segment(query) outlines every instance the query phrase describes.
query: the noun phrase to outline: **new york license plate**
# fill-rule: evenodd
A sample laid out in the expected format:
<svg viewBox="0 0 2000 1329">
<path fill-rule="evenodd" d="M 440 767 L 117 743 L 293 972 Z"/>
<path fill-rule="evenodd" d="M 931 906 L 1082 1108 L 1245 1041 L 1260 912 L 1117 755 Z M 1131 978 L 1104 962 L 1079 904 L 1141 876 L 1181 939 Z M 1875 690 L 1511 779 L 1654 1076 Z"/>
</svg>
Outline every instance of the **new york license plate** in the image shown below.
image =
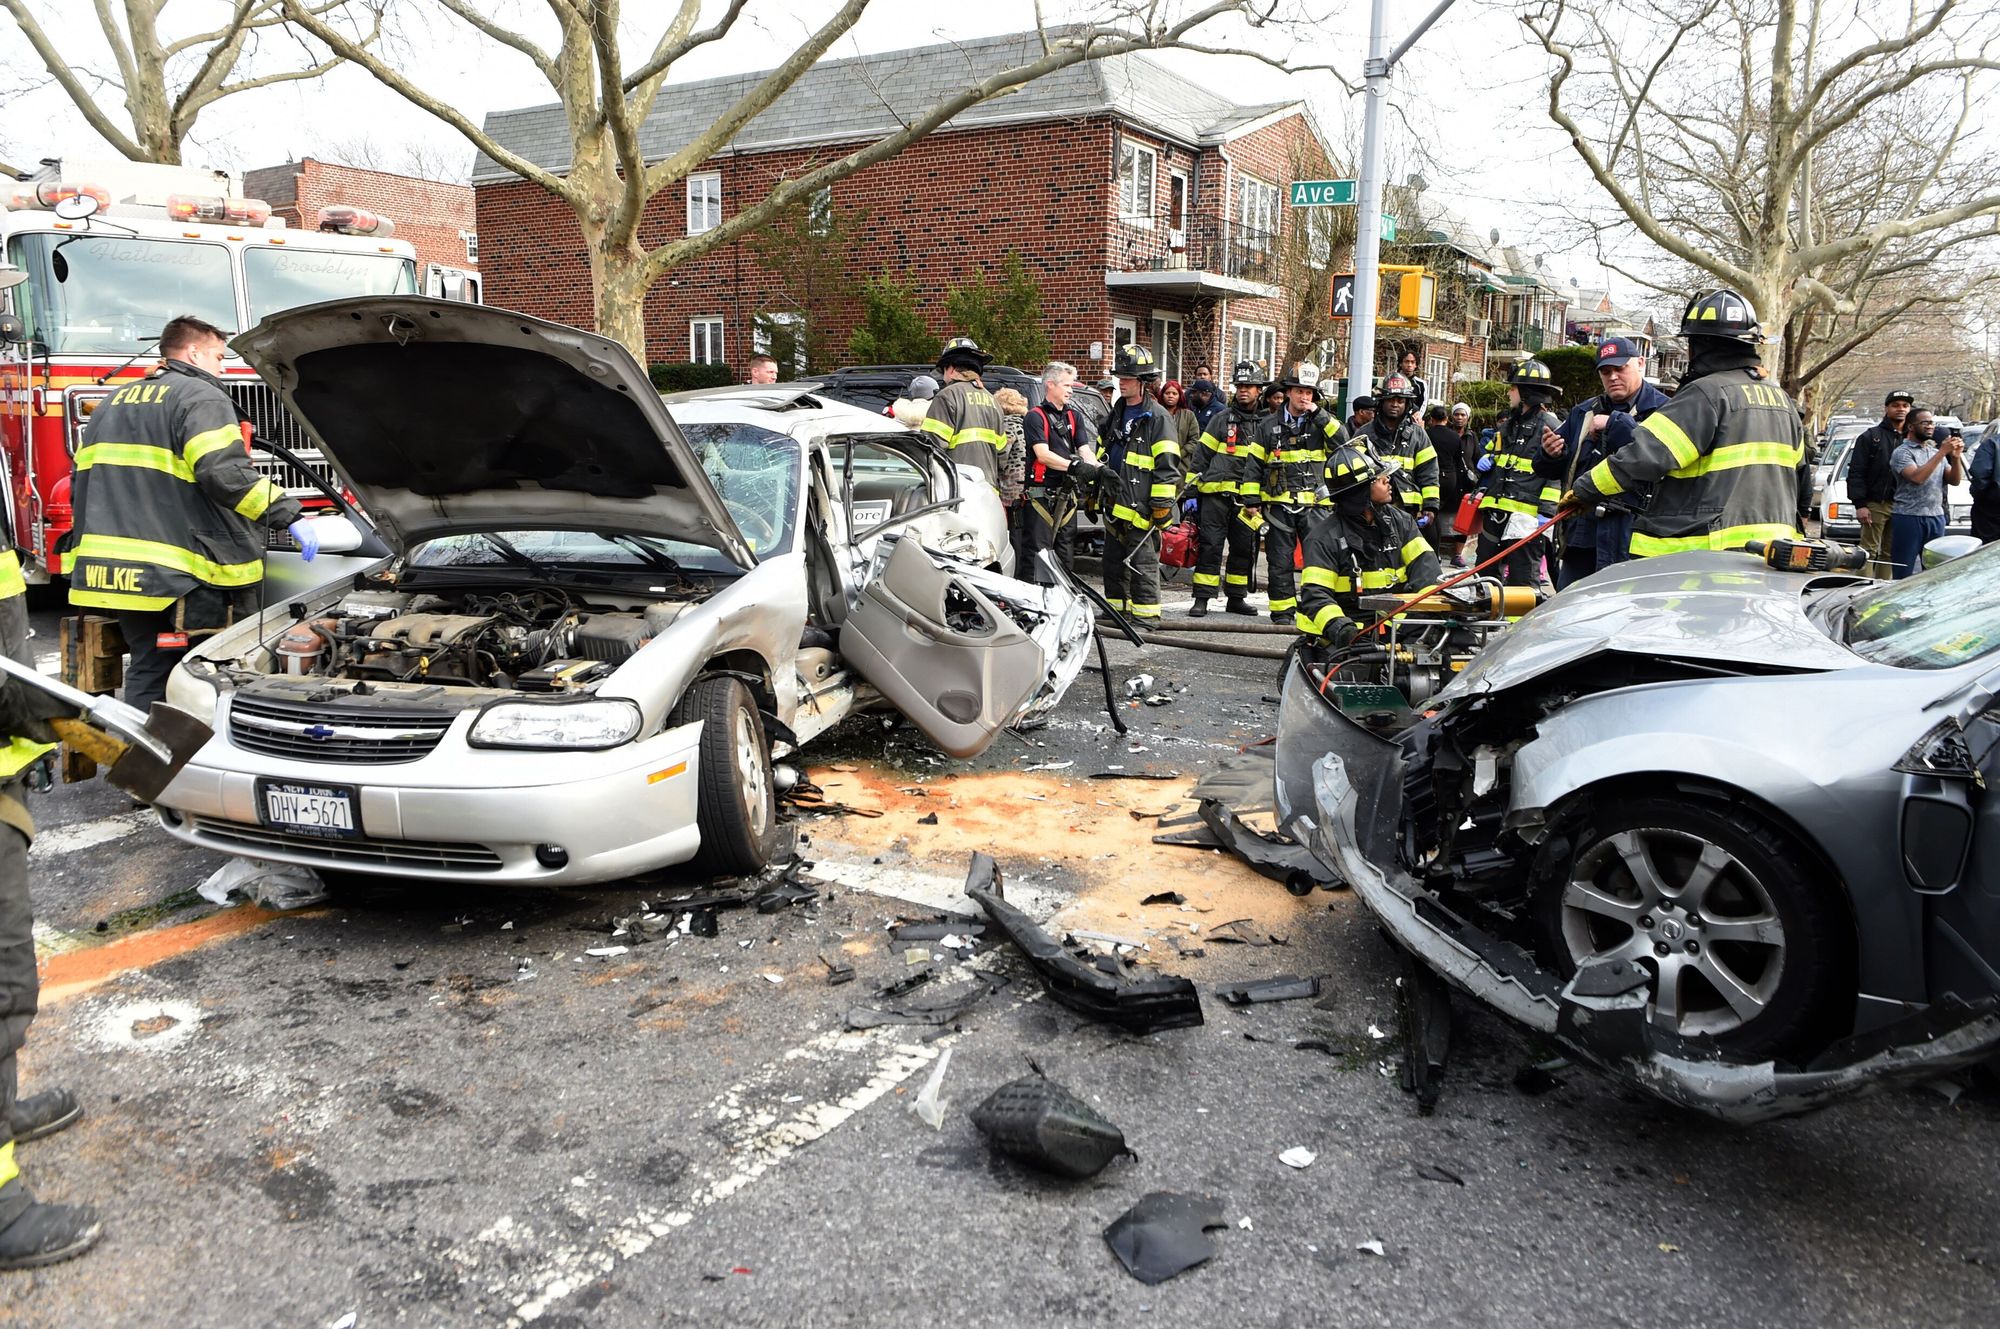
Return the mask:
<svg viewBox="0 0 2000 1329">
<path fill-rule="evenodd" d="M 305 834 L 332 837 L 354 836 L 359 834 L 355 792 L 351 787 L 315 785 L 266 780 L 259 782 L 258 791 L 261 813 L 266 824 L 276 828 Z"/>
</svg>

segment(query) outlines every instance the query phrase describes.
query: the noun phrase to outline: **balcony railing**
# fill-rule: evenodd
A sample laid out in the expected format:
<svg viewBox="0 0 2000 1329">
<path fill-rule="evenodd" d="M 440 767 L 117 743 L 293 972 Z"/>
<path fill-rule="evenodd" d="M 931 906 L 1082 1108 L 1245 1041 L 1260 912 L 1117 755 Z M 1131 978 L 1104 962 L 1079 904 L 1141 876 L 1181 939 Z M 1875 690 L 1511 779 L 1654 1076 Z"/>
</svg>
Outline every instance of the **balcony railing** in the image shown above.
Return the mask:
<svg viewBox="0 0 2000 1329">
<path fill-rule="evenodd" d="M 1178 231 L 1159 222 L 1150 228 L 1120 227 L 1121 235 L 1113 240 L 1112 266 L 1127 271 L 1192 271 L 1214 273 L 1234 279 L 1275 285 L 1279 282 L 1279 237 L 1276 233 L 1204 215 L 1187 218 L 1185 226 Z"/>
<path fill-rule="evenodd" d="M 1502 324 L 1495 327 L 1490 344 L 1497 350 L 1525 350 L 1531 353 L 1539 352 L 1545 348 L 1546 332 L 1541 326 L 1530 324 Z"/>
</svg>

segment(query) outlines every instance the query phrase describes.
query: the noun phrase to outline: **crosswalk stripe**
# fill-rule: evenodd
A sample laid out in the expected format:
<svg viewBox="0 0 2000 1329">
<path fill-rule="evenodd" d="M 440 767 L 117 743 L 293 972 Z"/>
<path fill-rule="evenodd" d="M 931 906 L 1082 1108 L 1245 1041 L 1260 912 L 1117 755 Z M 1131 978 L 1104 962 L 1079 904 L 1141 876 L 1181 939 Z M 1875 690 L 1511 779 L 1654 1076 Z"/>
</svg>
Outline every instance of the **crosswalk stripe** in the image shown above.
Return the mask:
<svg viewBox="0 0 2000 1329">
<path fill-rule="evenodd" d="M 29 857 L 31 863 L 37 862 L 122 839 L 156 823 L 156 817 L 150 807 L 90 821 L 59 826 L 38 831 L 32 844 Z"/>
</svg>

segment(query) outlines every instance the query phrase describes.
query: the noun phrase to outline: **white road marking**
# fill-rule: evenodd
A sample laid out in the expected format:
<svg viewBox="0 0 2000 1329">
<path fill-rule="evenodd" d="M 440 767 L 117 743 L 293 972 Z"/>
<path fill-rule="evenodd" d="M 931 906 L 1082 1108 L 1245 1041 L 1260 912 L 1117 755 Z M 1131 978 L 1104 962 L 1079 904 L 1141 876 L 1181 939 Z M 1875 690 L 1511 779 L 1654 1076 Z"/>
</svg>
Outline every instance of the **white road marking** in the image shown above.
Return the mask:
<svg viewBox="0 0 2000 1329">
<path fill-rule="evenodd" d="M 85 822 L 75 823 L 38 831 L 31 846 L 29 858 L 32 863 L 122 839 L 158 823 L 154 812 L 148 808 Z"/>
<path fill-rule="evenodd" d="M 813 873 L 847 887 L 945 912 L 978 916 L 979 908 L 964 892 L 964 876 L 852 861 L 814 860 Z M 1039 887 L 1029 882 L 1008 879 L 1003 883 L 1007 900 L 1037 918 L 1045 919 L 1074 901 L 1070 894 Z"/>
<path fill-rule="evenodd" d="M 35 662 L 37 670 L 46 675 L 55 676 L 60 672 L 61 662 L 60 650 L 51 652 L 37 653 Z"/>
</svg>

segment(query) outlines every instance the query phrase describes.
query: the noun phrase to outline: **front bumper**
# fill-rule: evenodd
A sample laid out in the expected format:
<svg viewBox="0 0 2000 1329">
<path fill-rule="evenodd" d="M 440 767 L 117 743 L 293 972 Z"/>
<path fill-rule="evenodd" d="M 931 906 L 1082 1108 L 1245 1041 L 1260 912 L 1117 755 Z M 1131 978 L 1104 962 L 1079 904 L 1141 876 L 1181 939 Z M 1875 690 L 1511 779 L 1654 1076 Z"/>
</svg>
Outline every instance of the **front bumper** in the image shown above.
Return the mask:
<svg viewBox="0 0 2000 1329">
<path fill-rule="evenodd" d="M 1281 750 L 1281 813 L 1290 794 L 1292 831 L 1341 874 L 1401 947 L 1456 988 L 1625 1085 L 1697 1113 L 1740 1124 L 1801 1114 L 1893 1084 L 1908 1083 L 1972 1064 L 2000 1050 L 2000 1000 L 1935 1002 L 1897 1022 L 1832 1046 L 1806 1066 L 1731 1060 L 1709 1046 L 1683 1040 L 1650 1022 L 1645 970 L 1605 964 L 1588 965 L 1566 983 L 1525 951 L 1455 911 L 1400 866 L 1396 849 L 1402 818 L 1404 749 L 1363 730 L 1317 697 L 1296 663 L 1286 678 L 1283 714 L 1293 731 L 1288 745 L 1281 723 L 1280 748 L 1315 749 L 1309 804 L 1298 806 L 1298 774 L 1286 781 Z"/>
<path fill-rule="evenodd" d="M 549 752 L 472 749 L 464 743 L 473 715 L 461 714 L 436 749 L 414 762 L 391 764 L 302 762 L 241 750 L 228 741 L 226 723 L 158 800 L 162 825 L 179 839 L 211 850 L 313 867 L 414 879 L 518 885 L 577 886 L 613 880 L 687 861 L 700 846 L 697 813 L 699 723 L 676 727 L 642 741 L 599 752 Z M 262 823 L 255 789 L 259 778 L 354 788 L 359 836 L 323 838 Z M 555 867 L 546 846 L 561 847 L 563 860 Z"/>
</svg>

